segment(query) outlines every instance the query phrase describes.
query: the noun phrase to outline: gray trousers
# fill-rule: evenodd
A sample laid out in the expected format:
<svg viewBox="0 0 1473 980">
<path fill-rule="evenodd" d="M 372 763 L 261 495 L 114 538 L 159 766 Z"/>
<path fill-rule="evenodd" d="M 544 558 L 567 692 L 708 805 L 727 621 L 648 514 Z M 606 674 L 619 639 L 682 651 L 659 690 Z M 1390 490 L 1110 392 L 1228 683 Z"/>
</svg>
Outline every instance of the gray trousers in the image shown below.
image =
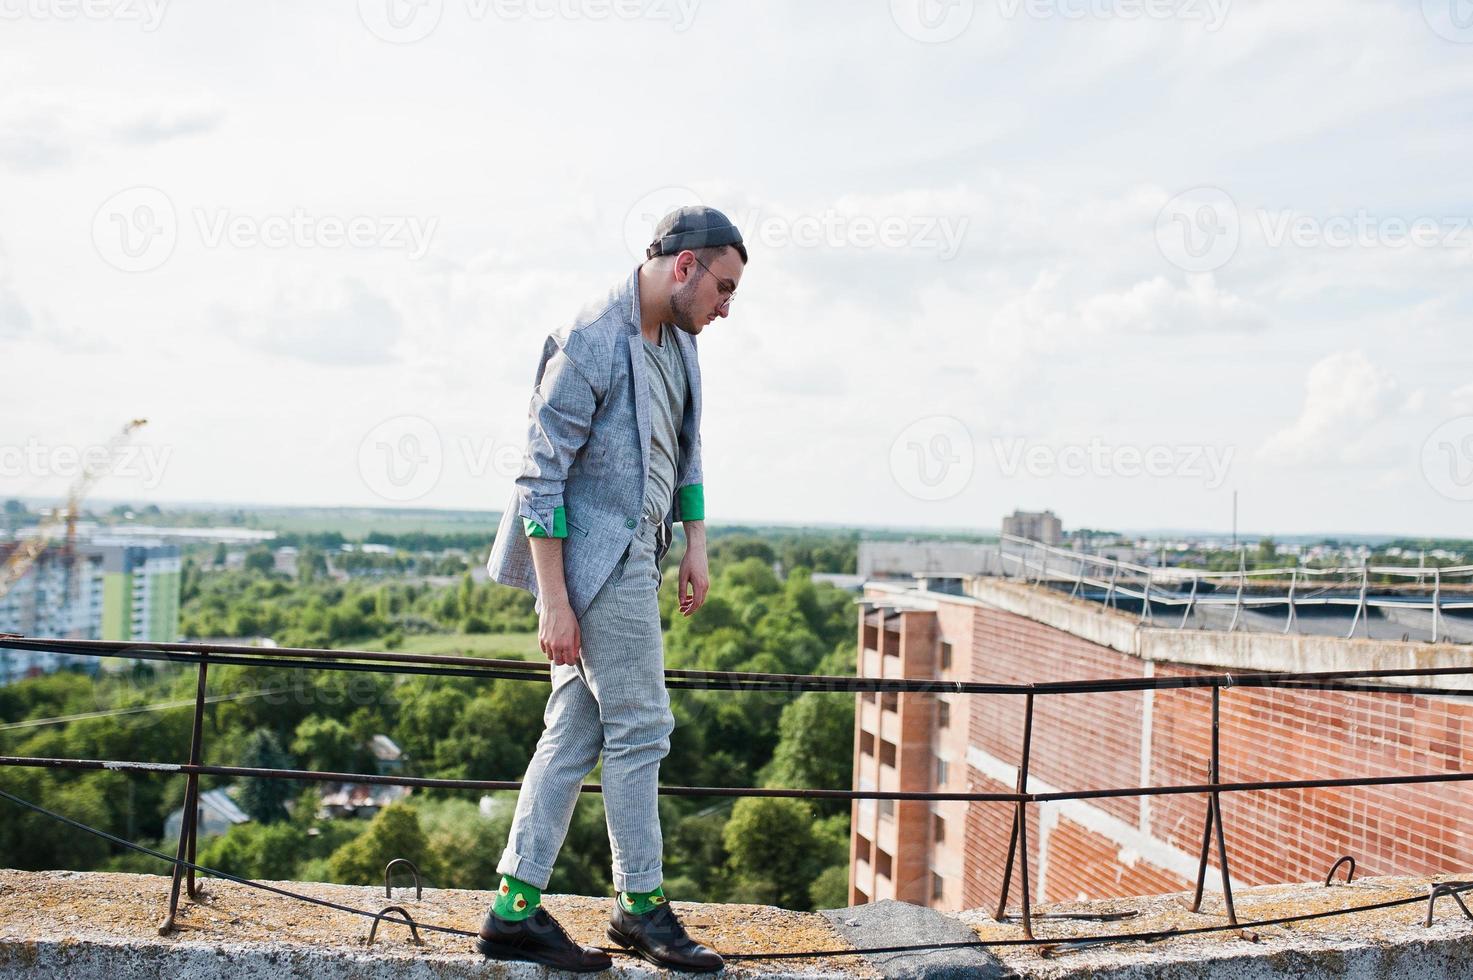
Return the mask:
<svg viewBox="0 0 1473 980">
<path fill-rule="evenodd" d="M 657 794 L 659 764 L 669 751 L 674 722 L 664 681 L 663 649 L 657 595 L 661 577 L 655 560 L 657 536 L 662 527 L 643 518 L 628 550 L 579 621 L 583 652 L 576 664 L 552 666 L 552 687 L 544 717 L 545 727 L 524 778 L 509 837 L 497 871 L 545 889 L 569 827 L 581 784 L 603 754 L 602 784 L 607 826 L 612 849 L 614 887 L 620 891 L 652 891 L 662 882 L 662 843 Z"/>
</svg>

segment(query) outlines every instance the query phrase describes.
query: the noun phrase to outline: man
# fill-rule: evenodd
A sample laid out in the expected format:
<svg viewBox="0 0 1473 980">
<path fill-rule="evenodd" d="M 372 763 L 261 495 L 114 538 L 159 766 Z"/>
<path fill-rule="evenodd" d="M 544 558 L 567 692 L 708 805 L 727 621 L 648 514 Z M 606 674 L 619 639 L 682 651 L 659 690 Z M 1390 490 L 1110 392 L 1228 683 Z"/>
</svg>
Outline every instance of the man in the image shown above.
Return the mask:
<svg viewBox="0 0 1473 980">
<path fill-rule="evenodd" d="M 701 385 L 695 338 L 711 321 L 726 315 L 748 258 L 740 233 L 720 211 L 686 206 L 661 219 L 646 259 L 624 282 L 545 342 L 531 403 L 528 445 L 512 502 L 504 514 L 488 564 L 492 578 L 536 594 L 540 647 L 553 664 L 543 733 L 528 769 L 503 857 L 497 899 L 483 922 L 477 948 L 489 958 L 529 960 L 573 971 L 603 970 L 612 964 L 605 952 L 575 944 L 540 905 L 584 779 L 603 754 L 602 783 L 617 894 L 608 934 L 615 942 L 661 967 L 700 971 L 721 969 L 722 957 L 689 938 L 661 891 L 662 842 L 657 803 L 658 770 L 674 726 L 666 690 L 657 593 L 675 519 L 683 522 L 687 546 L 678 573 L 679 610 L 688 617 L 702 606 L 709 587 L 700 447 Z"/>
</svg>

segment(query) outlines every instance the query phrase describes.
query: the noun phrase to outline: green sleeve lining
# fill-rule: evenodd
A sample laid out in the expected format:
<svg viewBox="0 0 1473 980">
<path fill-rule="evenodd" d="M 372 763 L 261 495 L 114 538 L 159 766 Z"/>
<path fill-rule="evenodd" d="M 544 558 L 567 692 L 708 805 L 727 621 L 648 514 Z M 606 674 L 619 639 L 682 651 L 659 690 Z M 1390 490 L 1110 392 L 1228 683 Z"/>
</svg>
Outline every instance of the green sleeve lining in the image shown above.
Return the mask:
<svg viewBox="0 0 1473 980">
<path fill-rule="evenodd" d="M 527 537 L 542 537 L 567 538 L 565 510 L 564 506 L 559 506 L 554 509 L 552 533 L 549 535 L 546 529 L 538 521 L 523 517 L 524 531 Z"/>
<path fill-rule="evenodd" d="M 703 484 L 691 484 L 678 488 L 676 496 L 675 520 L 684 521 L 705 520 L 705 512 Z"/>
</svg>

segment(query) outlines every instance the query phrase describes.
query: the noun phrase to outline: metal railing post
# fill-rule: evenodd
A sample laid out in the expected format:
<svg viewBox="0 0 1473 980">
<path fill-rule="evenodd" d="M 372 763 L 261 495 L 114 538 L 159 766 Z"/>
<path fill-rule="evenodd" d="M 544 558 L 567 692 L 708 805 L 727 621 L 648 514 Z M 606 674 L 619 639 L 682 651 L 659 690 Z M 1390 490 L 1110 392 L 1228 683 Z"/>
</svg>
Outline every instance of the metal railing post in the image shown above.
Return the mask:
<svg viewBox="0 0 1473 980">
<path fill-rule="evenodd" d="M 180 833 L 172 875 L 169 909 L 166 917 L 157 928 L 161 936 L 173 931 L 177 914 L 182 881 L 187 878 L 187 893 L 191 899 L 198 899 L 201 893 L 196 884 L 194 868 L 189 868 L 186 875 L 183 861 L 195 864 L 197 829 L 199 814 L 199 774 L 192 770 L 186 777 L 186 792 L 181 818 Z M 202 733 L 208 662 L 206 653 L 200 655 L 189 759 L 190 766 L 200 766 L 202 759 Z"/>
<path fill-rule="evenodd" d="M 1231 879 L 1225 843 L 1225 835 L 1220 801 L 1221 793 L 1213 790 L 1209 795 L 1208 805 L 1194 898 L 1190 910 L 1195 913 L 1200 911 L 1203 895 L 1210 848 L 1215 831 L 1226 913 L 1232 926 L 1238 926 L 1232 893 Z M 1208 782 L 1214 786 L 1220 784 L 1220 686 L 1213 685 L 1212 690 L 1211 717 L 1211 747 Z"/>
<path fill-rule="evenodd" d="M 1192 581 L 1192 587 L 1190 593 L 1188 602 L 1178 629 L 1184 629 L 1193 611 L 1200 581 L 1198 577 L 1194 575 Z"/>
<path fill-rule="evenodd" d="M 1239 625 L 1243 608 L 1243 601 L 1246 582 L 1246 549 L 1240 549 L 1239 582 L 1235 600 L 1233 617 L 1228 629 L 1229 633 L 1236 631 Z"/>
<path fill-rule="evenodd" d="M 1288 634 L 1293 629 L 1296 623 L 1296 607 L 1295 603 L 1297 582 L 1297 575 L 1298 569 L 1297 567 L 1291 571 L 1291 583 L 1288 595 L 1288 612 L 1286 624 L 1283 633 Z"/>
<path fill-rule="evenodd" d="M 996 921 L 1010 921 L 1006 909 L 1016 855 L 1020 875 L 1022 921 L 1024 932 L 1029 939 L 1033 938 L 1028 858 L 1027 813 L 1027 801 L 1019 800 L 1016 804 L 999 901 L 995 917 Z M 1031 736 L 1034 713 L 1034 694 L 1030 692 L 1025 695 L 1025 714 L 1023 739 L 1015 792 L 1021 795 L 1027 793 L 1031 746 Z"/>
<path fill-rule="evenodd" d="M 1368 639 L 1370 635 L 1367 604 L 1368 582 L 1368 566 L 1367 561 L 1363 559 L 1361 571 L 1361 582 L 1355 615 L 1346 638 L 1354 638 L 1358 626 L 1364 617 L 1366 621 L 1366 634 Z"/>
<path fill-rule="evenodd" d="M 1434 591 L 1432 603 L 1432 632 L 1431 643 L 1438 643 L 1440 639 L 1440 609 L 1441 587 L 1440 566 L 1434 566 Z"/>
</svg>

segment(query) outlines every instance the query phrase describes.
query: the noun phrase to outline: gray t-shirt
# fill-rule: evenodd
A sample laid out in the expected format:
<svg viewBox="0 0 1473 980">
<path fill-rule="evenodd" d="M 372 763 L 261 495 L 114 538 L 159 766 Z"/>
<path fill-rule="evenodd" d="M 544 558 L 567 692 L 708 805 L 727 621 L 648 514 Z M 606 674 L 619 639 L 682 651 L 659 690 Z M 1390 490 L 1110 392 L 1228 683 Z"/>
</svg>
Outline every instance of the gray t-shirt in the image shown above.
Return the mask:
<svg viewBox="0 0 1473 980">
<path fill-rule="evenodd" d="M 643 507 L 645 516 L 654 521 L 662 521 L 672 502 L 678 470 L 678 436 L 688 392 L 688 383 L 682 357 L 671 326 L 662 324 L 659 345 L 644 339 L 651 410 L 650 474 L 646 486 Z"/>
</svg>

